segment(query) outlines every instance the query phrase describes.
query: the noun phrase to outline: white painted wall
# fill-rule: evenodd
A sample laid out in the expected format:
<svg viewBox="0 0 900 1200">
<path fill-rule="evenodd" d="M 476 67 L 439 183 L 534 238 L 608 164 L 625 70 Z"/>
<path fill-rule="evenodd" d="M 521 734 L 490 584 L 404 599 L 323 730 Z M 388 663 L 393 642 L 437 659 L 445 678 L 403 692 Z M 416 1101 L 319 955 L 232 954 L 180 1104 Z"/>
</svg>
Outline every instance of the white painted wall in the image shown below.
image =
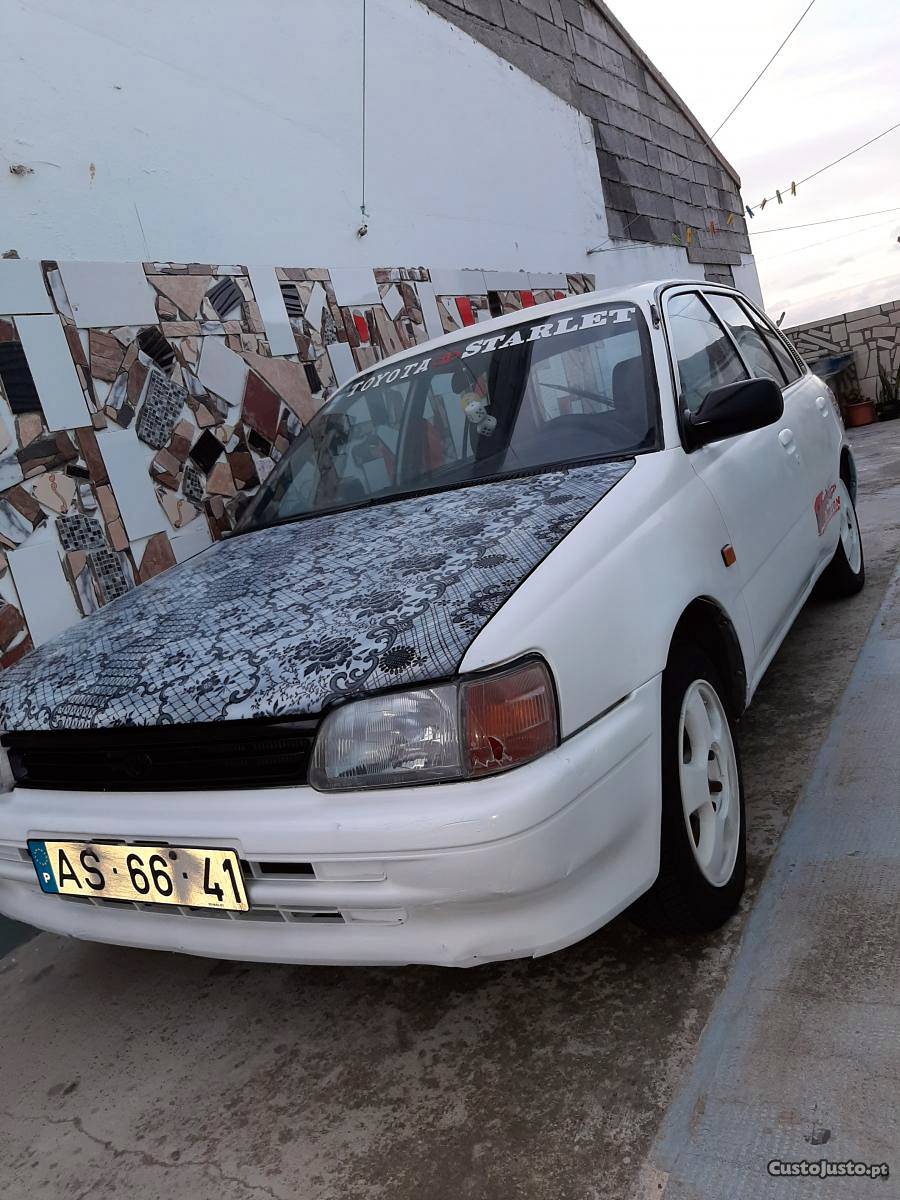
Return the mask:
<svg viewBox="0 0 900 1200">
<path fill-rule="evenodd" d="M 368 0 L 368 235 L 357 240 L 361 194 L 361 0 L 271 0 L 250 6 L 245 0 L 9 0 L 0 47 L 5 155 L 34 169 L 29 176 L 0 175 L 1 249 L 16 248 L 23 257 L 87 260 L 165 260 L 346 266 L 416 264 L 540 270 L 594 270 L 584 251 L 607 238 L 601 187 L 589 122 L 574 109 L 413 0 Z"/>
<path fill-rule="evenodd" d="M 680 279 L 705 279 L 703 266 L 688 261 L 686 250 L 675 246 L 670 247 L 658 245 L 636 244 L 630 246 L 600 251 L 591 256 L 591 270 L 596 276 L 597 290 L 618 286 L 667 278 Z"/>
<path fill-rule="evenodd" d="M 735 282 L 735 286 L 761 307 L 765 308 L 761 286 L 755 260 L 752 255 L 742 255 L 741 265 L 732 267 Z"/>
</svg>

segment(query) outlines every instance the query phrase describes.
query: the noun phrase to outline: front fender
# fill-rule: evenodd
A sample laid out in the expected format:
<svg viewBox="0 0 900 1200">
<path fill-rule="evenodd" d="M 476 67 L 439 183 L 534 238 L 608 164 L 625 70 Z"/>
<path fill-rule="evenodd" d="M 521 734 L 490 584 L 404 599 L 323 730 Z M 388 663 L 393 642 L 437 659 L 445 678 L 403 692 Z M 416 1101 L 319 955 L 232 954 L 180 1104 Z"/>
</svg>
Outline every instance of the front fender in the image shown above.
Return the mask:
<svg viewBox="0 0 900 1200">
<path fill-rule="evenodd" d="M 462 671 L 475 671 L 535 651 L 549 662 L 559 687 L 561 731 L 564 737 L 585 725 L 663 670 L 675 628 L 688 605 L 700 596 L 712 600 L 733 624 L 749 678 L 753 676 L 756 654 L 743 595 L 738 564 L 727 568 L 721 552 L 730 539 L 719 509 L 680 447 L 639 457 L 633 470 L 596 506 L 548 556 L 478 635 L 463 658 Z"/>
</svg>

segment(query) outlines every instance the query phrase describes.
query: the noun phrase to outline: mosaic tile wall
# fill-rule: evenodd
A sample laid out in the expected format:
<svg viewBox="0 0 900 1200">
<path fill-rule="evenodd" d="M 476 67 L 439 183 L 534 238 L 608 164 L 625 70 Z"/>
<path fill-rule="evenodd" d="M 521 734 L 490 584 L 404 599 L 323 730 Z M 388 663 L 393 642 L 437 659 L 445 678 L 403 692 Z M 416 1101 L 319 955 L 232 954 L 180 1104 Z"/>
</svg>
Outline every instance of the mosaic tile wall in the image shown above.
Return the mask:
<svg viewBox="0 0 900 1200">
<path fill-rule="evenodd" d="M 362 270 L 161 263 L 122 264 L 4 261 L 0 261 L 0 667 L 8 666 L 76 620 L 210 544 L 232 525 L 244 500 L 264 480 L 303 426 L 336 386 L 382 358 L 441 334 L 534 304 L 594 289 L 593 276 L 393 268 Z"/>
<path fill-rule="evenodd" d="M 826 357 L 853 353 L 860 390 L 866 399 L 875 400 L 879 380 L 879 368 L 895 373 L 900 369 L 900 299 L 815 323 L 799 326 L 785 331 L 805 361 L 812 364 Z"/>
</svg>

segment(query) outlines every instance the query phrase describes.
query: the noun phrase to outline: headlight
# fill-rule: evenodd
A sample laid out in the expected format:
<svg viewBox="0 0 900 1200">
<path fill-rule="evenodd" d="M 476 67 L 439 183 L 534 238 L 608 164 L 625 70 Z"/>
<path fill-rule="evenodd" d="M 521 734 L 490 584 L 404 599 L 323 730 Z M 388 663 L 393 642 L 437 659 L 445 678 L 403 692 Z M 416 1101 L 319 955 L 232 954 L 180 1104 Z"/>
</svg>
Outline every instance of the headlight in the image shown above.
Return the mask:
<svg viewBox="0 0 900 1200">
<path fill-rule="evenodd" d="M 463 779 L 500 772 L 533 760 L 558 744 L 558 718 L 554 691 L 547 667 L 539 661 L 531 662 L 481 678 L 378 696 L 348 704 L 331 712 L 324 720 L 315 745 L 309 775 L 311 785 L 321 791 L 360 789 Z"/>
</svg>

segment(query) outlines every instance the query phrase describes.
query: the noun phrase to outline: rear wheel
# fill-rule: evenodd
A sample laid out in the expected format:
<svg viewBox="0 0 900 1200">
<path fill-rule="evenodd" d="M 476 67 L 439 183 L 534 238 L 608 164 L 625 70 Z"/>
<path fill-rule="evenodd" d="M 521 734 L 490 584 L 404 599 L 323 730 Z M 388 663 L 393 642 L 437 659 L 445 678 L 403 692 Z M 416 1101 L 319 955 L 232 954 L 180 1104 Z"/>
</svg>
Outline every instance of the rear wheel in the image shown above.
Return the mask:
<svg viewBox="0 0 900 1200">
<path fill-rule="evenodd" d="M 818 587 L 820 594 L 834 598 L 842 598 L 854 595 L 861 591 L 865 583 L 865 565 L 857 514 L 846 482 L 842 477 L 837 483 L 837 493 L 841 505 L 837 515 L 840 522 L 840 534 L 837 547 L 832 560 L 820 578 Z"/>
<path fill-rule="evenodd" d="M 691 645 L 674 645 L 662 681 L 662 805 L 660 874 L 650 891 L 638 901 L 632 913 L 639 924 L 655 931 L 675 933 L 698 933 L 718 928 L 736 909 L 744 889 L 746 866 L 746 846 L 743 785 L 738 751 L 728 710 L 723 698 L 727 694 L 715 666 L 705 653 Z"/>
</svg>

